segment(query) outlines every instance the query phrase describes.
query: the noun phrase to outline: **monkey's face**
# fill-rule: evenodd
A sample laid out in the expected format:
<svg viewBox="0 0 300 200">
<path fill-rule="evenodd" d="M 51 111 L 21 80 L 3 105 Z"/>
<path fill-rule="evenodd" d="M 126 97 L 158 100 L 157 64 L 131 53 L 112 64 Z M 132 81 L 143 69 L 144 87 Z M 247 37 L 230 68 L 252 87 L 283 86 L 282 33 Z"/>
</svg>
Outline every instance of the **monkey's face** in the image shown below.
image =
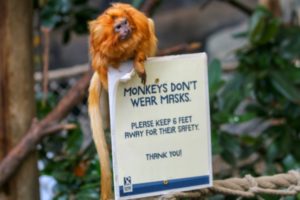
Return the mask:
<svg viewBox="0 0 300 200">
<path fill-rule="evenodd" d="M 129 41 L 133 41 L 134 36 L 136 32 L 136 25 L 133 19 L 128 12 L 128 10 L 113 6 L 109 8 L 101 15 L 95 20 L 89 22 L 90 33 L 92 36 L 92 42 L 97 48 L 106 49 L 110 49 L 116 53 L 117 49 L 120 51 L 120 49 L 124 50 L 123 45 L 128 43 Z M 115 48 L 119 46 L 120 48 Z M 129 45 L 124 45 L 127 46 Z"/>
<path fill-rule="evenodd" d="M 122 40 L 126 40 L 131 34 L 132 30 L 128 21 L 127 18 L 123 17 L 123 18 L 116 19 L 113 27 L 115 33 L 119 35 L 119 39 Z"/>
</svg>

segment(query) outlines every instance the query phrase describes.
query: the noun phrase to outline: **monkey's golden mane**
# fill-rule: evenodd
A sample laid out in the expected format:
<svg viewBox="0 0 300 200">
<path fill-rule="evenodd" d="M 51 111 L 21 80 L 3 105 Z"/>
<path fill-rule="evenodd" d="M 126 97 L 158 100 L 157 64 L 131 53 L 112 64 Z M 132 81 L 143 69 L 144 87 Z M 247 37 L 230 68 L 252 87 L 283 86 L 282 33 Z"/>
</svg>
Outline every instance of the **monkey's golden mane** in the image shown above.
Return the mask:
<svg viewBox="0 0 300 200">
<path fill-rule="evenodd" d="M 108 8 L 105 12 L 96 19 L 90 22 L 89 23 L 91 51 L 91 56 L 97 56 L 104 57 L 109 58 L 109 64 L 114 65 L 118 64 L 129 59 L 133 59 L 136 51 L 136 49 L 143 48 L 145 52 L 146 56 L 151 56 L 155 55 L 157 39 L 151 35 L 151 29 L 155 29 L 148 26 L 153 26 L 152 20 L 148 19 L 144 14 L 127 4 L 119 3 L 113 3 L 112 7 Z M 132 31 L 131 36 L 127 39 L 123 41 L 119 40 L 119 37 L 117 33 L 115 33 L 113 27 L 115 22 L 123 18 L 126 18 L 130 25 Z M 94 65 L 93 68 L 96 70 Z"/>
</svg>

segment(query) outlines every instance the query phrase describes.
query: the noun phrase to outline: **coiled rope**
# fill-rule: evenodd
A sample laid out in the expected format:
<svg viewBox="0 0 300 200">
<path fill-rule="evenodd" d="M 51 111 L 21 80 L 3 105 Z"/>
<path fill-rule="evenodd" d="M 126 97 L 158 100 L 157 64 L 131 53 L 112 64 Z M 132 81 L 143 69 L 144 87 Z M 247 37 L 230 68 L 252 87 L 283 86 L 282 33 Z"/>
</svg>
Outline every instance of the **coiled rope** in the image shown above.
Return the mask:
<svg viewBox="0 0 300 200">
<path fill-rule="evenodd" d="M 198 198 L 205 197 L 216 194 L 231 195 L 237 196 L 241 198 L 249 198 L 256 197 L 259 199 L 263 199 L 258 195 L 262 194 L 266 194 L 280 196 L 291 196 L 295 195 L 300 192 L 300 171 L 292 170 L 287 173 L 279 174 L 271 176 L 265 176 L 253 178 L 251 175 L 247 175 L 243 178 L 231 178 L 223 180 L 217 180 L 213 182 L 213 187 L 189 192 L 172 193 L 159 197 L 159 199 L 164 200 L 172 200 L 184 198 Z"/>
</svg>

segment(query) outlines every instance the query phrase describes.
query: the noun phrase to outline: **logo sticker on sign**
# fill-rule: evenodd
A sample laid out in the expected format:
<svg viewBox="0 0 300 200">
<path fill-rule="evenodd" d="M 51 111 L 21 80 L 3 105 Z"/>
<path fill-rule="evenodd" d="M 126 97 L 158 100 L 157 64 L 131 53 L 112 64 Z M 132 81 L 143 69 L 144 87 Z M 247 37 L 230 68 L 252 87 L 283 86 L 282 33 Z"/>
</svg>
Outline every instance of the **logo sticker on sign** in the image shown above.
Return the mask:
<svg viewBox="0 0 300 200">
<path fill-rule="evenodd" d="M 111 129 L 115 194 L 115 199 L 127 199 L 166 194 L 170 192 L 193 190 L 212 186 L 210 127 L 207 63 L 206 54 L 202 53 L 151 58 L 145 63 L 147 75 L 147 84 L 142 86 L 140 78 L 134 72 L 131 62 L 125 63 L 117 70 L 109 67 L 109 96 L 111 120 Z"/>
<path fill-rule="evenodd" d="M 129 175 L 128 177 L 124 177 L 124 181 L 123 190 L 124 193 L 132 192 L 132 187 L 131 178 Z"/>
</svg>

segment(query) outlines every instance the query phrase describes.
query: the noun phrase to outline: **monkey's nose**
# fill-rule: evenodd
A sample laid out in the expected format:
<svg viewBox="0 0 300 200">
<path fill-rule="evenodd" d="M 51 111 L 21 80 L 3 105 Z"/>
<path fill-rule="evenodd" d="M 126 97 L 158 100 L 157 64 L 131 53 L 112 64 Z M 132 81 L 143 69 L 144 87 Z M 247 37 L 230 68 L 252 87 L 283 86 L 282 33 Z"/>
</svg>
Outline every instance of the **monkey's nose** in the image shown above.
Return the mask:
<svg viewBox="0 0 300 200">
<path fill-rule="evenodd" d="M 123 40 L 129 37 L 130 33 L 130 30 L 128 29 L 124 29 L 126 30 L 121 31 L 120 35 L 120 39 Z"/>
</svg>

